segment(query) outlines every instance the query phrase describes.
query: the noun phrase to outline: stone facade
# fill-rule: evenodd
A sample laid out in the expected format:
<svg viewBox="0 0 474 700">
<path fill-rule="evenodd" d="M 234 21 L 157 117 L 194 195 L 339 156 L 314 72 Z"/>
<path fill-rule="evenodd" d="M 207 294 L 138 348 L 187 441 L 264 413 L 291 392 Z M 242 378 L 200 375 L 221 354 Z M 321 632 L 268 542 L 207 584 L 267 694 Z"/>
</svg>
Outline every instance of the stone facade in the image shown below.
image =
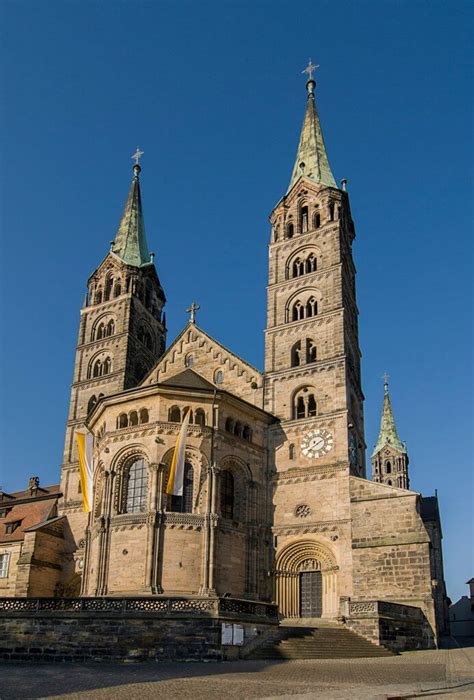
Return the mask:
<svg viewBox="0 0 474 700">
<path fill-rule="evenodd" d="M 416 608 L 432 630 L 432 640 L 442 629 L 444 588 L 439 520 L 423 518 L 421 494 L 407 490 L 408 482 L 380 483 L 366 480 L 364 427 L 354 261 L 352 257 L 355 230 L 345 185 L 338 189 L 330 170 L 314 99 L 315 81 L 309 80 L 305 117 L 290 188 L 272 211 L 264 372 L 257 370 L 198 327 L 194 316 L 165 352 L 164 294 L 146 244 L 139 188 L 139 169 L 137 165 L 122 221 L 111 251 L 90 279 L 82 312 L 61 482 L 60 512 L 65 516 L 75 542 L 75 552 L 62 565 L 63 580 L 80 575 L 83 596 L 226 596 L 278 603 L 281 616 L 340 618 L 346 602 L 382 601 Z M 94 503 L 90 515 L 82 513 L 75 431 L 84 425 L 94 434 Z M 183 496 L 176 498 L 165 493 L 173 451 L 183 417 L 190 410 L 192 419 L 187 432 Z M 403 445 L 393 441 L 390 446 L 406 455 Z"/>
</svg>

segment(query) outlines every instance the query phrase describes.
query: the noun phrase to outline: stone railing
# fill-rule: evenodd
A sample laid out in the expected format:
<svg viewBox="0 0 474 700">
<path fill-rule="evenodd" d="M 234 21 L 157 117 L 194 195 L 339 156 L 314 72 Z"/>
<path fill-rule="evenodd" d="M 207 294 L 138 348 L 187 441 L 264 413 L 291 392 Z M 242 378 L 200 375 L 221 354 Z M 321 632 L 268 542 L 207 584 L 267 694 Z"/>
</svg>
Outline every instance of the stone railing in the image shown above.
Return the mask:
<svg viewBox="0 0 474 700">
<path fill-rule="evenodd" d="M 399 603 L 376 600 L 370 601 L 350 601 L 348 607 L 348 614 L 350 618 L 377 617 L 395 617 L 403 619 L 422 620 L 424 616 L 420 608 Z"/>
<path fill-rule="evenodd" d="M 242 599 L 230 598 L 186 597 L 168 597 L 154 596 L 152 597 L 118 598 L 15 598 L 0 598 L 0 616 L 12 616 L 25 614 L 29 616 L 53 613 L 82 614 L 101 614 L 130 616 L 148 614 L 158 617 L 187 617 L 204 616 L 204 617 L 256 618 L 270 622 L 278 622 L 278 610 L 276 604 L 262 603 Z"/>
</svg>

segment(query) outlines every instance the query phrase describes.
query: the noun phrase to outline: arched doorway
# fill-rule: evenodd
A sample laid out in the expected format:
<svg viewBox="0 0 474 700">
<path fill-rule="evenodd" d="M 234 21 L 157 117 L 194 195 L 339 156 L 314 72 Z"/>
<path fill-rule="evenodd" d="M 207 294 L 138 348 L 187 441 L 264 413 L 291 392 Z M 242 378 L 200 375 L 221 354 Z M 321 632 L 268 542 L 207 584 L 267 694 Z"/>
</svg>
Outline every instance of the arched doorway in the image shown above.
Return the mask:
<svg viewBox="0 0 474 700">
<path fill-rule="evenodd" d="M 308 617 L 321 617 L 332 618 L 338 616 L 337 577 L 337 567 L 334 555 L 325 545 L 308 540 L 289 543 L 277 554 L 275 575 L 276 589 L 276 600 L 279 606 L 280 614 L 287 618 Z"/>
</svg>

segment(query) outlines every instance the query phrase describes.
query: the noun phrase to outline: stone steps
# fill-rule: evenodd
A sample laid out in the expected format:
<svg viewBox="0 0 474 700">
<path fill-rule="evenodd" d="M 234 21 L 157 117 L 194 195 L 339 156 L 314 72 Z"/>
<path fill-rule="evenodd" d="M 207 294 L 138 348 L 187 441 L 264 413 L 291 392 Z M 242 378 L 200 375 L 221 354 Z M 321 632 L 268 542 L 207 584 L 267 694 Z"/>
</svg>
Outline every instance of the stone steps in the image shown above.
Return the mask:
<svg viewBox="0 0 474 700">
<path fill-rule="evenodd" d="M 293 626 L 281 626 L 275 638 L 267 641 L 252 651 L 247 658 L 251 659 L 314 659 L 384 657 L 393 656 L 392 652 L 384 647 L 375 645 L 352 631 L 336 623 L 330 624 L 326 622 L 324 625 L 311 627 Z"/>
</svg>

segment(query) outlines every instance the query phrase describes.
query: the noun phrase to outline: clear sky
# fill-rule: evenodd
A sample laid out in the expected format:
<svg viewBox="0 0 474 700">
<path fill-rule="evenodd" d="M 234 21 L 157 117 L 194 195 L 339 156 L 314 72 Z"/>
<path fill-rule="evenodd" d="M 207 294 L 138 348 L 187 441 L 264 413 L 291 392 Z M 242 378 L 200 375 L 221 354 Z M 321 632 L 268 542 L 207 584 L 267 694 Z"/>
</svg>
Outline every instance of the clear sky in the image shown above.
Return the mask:
<svg viewBox="0 0 474 700">
<path fill-rule="evenodd" d="M 429 495 L 438 489 L 442 514 L 448 592 L 454 600 L 468 591 L 464 584 L 474 573 L 472 554 L 473 453 L 472 368 L 472 2 L 457 1 L 292 2 L 288 0 L 127 1 L 73 2 L 5 0 L 1 4 L 2 167 L 1 190 L 1 484 L 6 491 L 25 487 L 29 475 L 39 475 L 43 484 L 58 481 L 79 317 L 87 278 L 106 253 L 115 234 L 131 178 L 131 155 L 138 144 L 145 151 L 141 181 L 148 240 L 168 299 L 167 310 L 170 342 L 187 322 L 186 308 L 194 298 L 202 305 L 197 321 L 205 330 L 249 361 L 262 368 L 269 213 L 288 186 L 305 105 L 304 67 L 310 55 L 317 64 L 317 99 L 331 165 L 337 181 L 346 176 L 356 228 L 355 254 L 368 454 L 376 440 L 383 394 L 381 375 L 387 370 L 400 437 L 408 443 L 412 488 Z"/>
</svg>

